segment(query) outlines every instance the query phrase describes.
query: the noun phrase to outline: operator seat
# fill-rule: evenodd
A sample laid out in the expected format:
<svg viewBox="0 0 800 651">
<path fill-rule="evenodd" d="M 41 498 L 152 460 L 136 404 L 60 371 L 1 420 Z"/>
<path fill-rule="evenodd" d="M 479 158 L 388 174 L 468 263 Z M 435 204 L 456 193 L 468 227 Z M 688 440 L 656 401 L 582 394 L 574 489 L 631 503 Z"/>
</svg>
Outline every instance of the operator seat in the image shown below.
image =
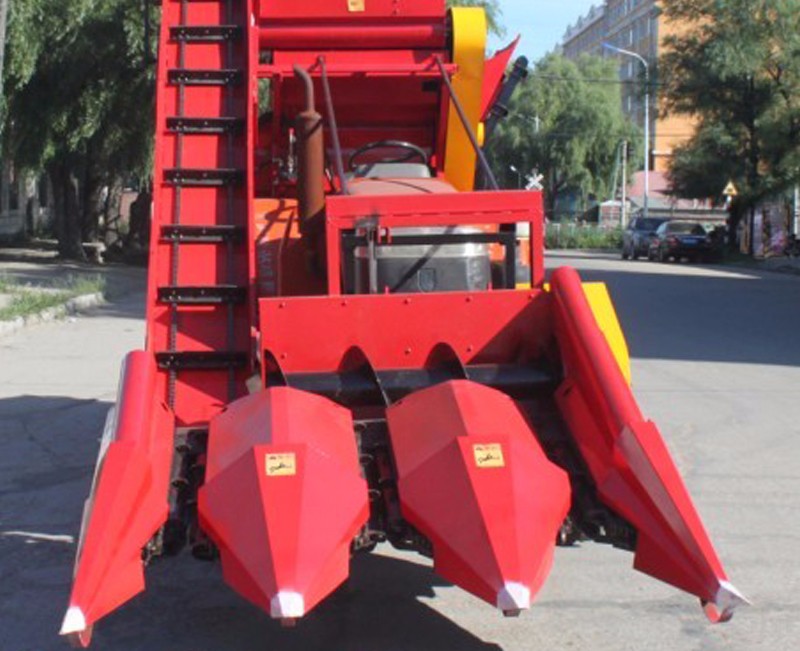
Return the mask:
<svg viewBox="0 0 800 651">
<path fill-rule="evenodd" d="M 430 168 L 425 163 L 395 162 L 376 162 L 357 165 L 354 170 L 346 175 L 348 180 L 358 178 L 431 178 Z"/>
<path fill-rule="evenodd" d="M 450 193 L 456 192 L 455 188 L 442 178 L 433 178 L 427 165 L 420 163 L 390 163 L 381 162 L 369 164 L 359 165 L 348 177 L 348 188 L 351 195 L 369 196 L 407 194 L 427 194 Z"/>
</svg>

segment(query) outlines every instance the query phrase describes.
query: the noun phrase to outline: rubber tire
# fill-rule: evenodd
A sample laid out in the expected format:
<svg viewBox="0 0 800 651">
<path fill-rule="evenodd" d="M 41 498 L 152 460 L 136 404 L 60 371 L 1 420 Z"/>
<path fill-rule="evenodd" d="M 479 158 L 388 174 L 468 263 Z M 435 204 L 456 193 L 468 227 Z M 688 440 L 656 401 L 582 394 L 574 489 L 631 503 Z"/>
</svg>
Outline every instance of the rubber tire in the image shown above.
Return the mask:
<svg viewBox="0 0 800 651">
<path fill-rule="evenodd" d="M 630 256 L 624 244 L 623 245 L 621 255 L 622 260 L 628 260 Z"/>
</svg>

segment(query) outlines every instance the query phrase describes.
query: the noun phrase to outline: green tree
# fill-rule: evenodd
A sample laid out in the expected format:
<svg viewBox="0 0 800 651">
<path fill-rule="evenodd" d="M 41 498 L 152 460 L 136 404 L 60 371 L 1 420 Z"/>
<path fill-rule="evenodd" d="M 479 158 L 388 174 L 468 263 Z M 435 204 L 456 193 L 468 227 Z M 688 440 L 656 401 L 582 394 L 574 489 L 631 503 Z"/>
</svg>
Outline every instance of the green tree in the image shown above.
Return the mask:
<svg viewBox="0 0 800 651">
<path fill-rule="evenodd" d="M 739 191 L 731 226 L 759 200 L 787 189 L 800 180 L 800 4 L 800 0 L 676 0 L 663 4 L 666 18 L 684 25 L 686 29 L 667 40 L 667 49 L 659 64 L 666 111 L 694 116 L 698 122 L 696 134 L 675 152 L 670 174 L 674 191 L 684 196 L 719 198 L 726 181 L 733 179 Z"/>
<path fill-rule="evenodd" d="M 151 157 L 153 102 L 153 70 L 145 65 L 141 4 L 136 0 L 72 0 L 66 3 L 55 0 L 15 0 L 11 6 L 8 55 L 5 76 L 4 152 L 20 167 L 48 173 L 53 186 L 56 232 L 62 257 L 83 258 L 81 240 L 96 238 L 100 216 L 109 212 L 108 198 L 127 176 L 146 173 Z"/>
<path fill-rule="evenodd" d="M 510 186 L 516 184 L 517 178 L 510 166 L 525 172 L 535 169 L 544 176 L 546 213 L 552 217 L 558 198 L 568 193 L 580 195 L 584 202 L 592 195 L 602 200 L 609 198 L 620 140 L 634 142 L 634 151 L 639 151 L 636 141 L 641 142 L 639 132 L 622 113 L 619 86 L 615 81 L 617 74 L 616 62 L 598 57 L 583 56 L 575 63 L 558 55 L 548 55 L 536 64 L 528 78 L 517 91 L 511 103 L 509 116 L 500 126 L 487 147 L 497 176 Z"/>
<path fill-rule="evenodd" d="M 486 13 L 488 29 L 492 33 L 498 36 L 504 36 L 505 30 L 501 22 L 502 16 L 502 9 L 501 11 L 499 0 L 447 0 L 447 7 L 457 6 L 468 7 L 480 6 L 484 8 Z"/>
</svg>

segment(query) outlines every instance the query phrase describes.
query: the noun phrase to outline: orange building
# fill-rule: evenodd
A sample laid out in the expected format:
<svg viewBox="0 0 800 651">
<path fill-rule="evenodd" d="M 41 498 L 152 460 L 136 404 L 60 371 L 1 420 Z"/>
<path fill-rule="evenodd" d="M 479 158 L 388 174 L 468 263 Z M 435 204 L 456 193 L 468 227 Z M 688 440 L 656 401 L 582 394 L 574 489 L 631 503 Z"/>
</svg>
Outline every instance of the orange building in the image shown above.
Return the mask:
<svg viewBox="0 0 800 651">
<path fill-rule="evenodd" d="M 681 26 L 665 19 L 660 8 L 661 0 L 608 0 L 592 9 L 567 30 L 561 44 L 561 52 L 569 59 L 576 59 L 581 53 L 618 58 L 623 111 L 637 124 L 643 127 L 644 115 L 644 77 L 641 63 L 634 58 L 617 54 L 603 47 L 603 42 L 639 54 L 648 61 L 651 82 L 658 78 L 657 62 L 664 48 L 664 39 L 680 30 Z M 651 98 L 649 151 L 651 159 L 651 170 L 664 173 L 668 168 L 673 149 L 690 137 L 694 131 L 694 123 L 691 117 L 671 115 L 663 118 L 662 103 L 654 86 Z"/>
</svg>

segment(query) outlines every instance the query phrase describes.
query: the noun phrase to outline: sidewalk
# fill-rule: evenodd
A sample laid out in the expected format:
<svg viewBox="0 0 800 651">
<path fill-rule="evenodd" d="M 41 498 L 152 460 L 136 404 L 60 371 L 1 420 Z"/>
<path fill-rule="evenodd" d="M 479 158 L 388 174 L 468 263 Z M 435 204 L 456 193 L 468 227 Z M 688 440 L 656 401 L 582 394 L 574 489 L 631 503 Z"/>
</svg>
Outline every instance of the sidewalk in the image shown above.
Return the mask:
<svg viewBox="0 0 800 651">
<path fill-rule="evenodd" d="M 51 320 L 91 309 L 102 303 L 104 299 L 113 299 L 132 292 L 144 291 L 146 286 L 146 269 L 114 263 L 99 265 L 61 261 L 56 258 L 56 252 L 31 248 L 0 248 L 0 337 L 32 324 Z"/>
<path fill-rule="evenodd" d="M 758 268 L 769 271 L 774 271 L 786 273 L 800 274 L 800 257 L 777 256 L 761 260 L 754 260 L 754 265 Z"/>
<path fill-rule="evenodd" d="M 728 259 L 721 262 L 721 265 L 729 268 L 745 270 L 752 270 L 786 274 L 793 275 L 800 275 L 800 257 L 778 256 L 763 259 L 741 256 L 735 259 Z"/>
</svg>

